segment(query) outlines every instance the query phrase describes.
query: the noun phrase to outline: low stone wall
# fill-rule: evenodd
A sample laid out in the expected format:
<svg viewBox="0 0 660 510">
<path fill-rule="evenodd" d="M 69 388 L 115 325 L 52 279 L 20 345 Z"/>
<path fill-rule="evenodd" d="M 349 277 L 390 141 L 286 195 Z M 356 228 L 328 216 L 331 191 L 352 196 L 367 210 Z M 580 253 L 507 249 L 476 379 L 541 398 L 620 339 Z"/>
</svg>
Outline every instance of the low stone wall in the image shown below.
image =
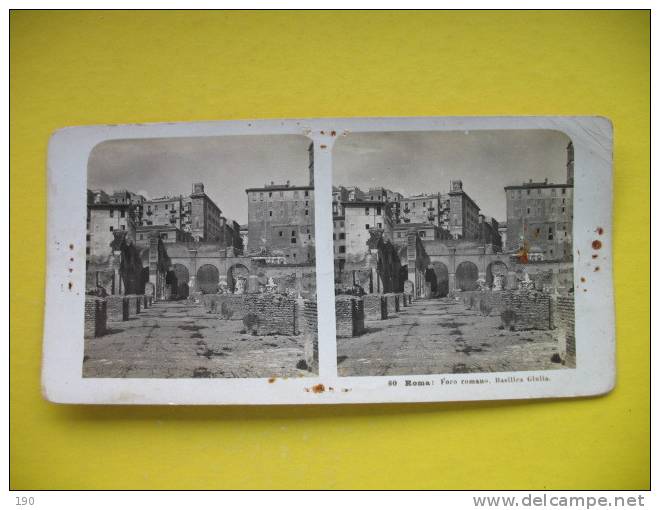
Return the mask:
<svg viewBox="0 0 660 510">
<path fill-rule="evenodd" d="M 258 336 L 279 334 L 284 335 L 295 335 L 297 327 L 296 322 L 297 317 L 296 308 L 296 299 L 279 294 L 244 294 L 243 296 L 246 309 L 246 314 L 253 314 L 257 319 L 253 329 Z"/>
<path fill-rule="evenodd" d="M 316 300 L 303 300 L 303 320 L 300 328 L 303 335 L 304 349 L 304 358 L 307 365 L 307 369 L 312 372 L 318 372 L 318 317 L 317 304 Z"/>
<path fill-rule="evenodd" d="M 107 328 L 107 303 L 105 299 L 96 297 L 86 296 L 85 298 L 84 317 L 84 338 L 93 338 L 101 336 L 104 334 Z"/>
<path fill-rule="evenodd" d="M 364 304 L 363 299 L 358 297 L 345 295 L 338 295 L 335 300 L 336 326 L 336 331 L 337 337 L 353 337 L 358 336 L 364 333 Z"/>
<path fill-rule="evenodd" d="M 129 299 L 122 295 L 111 295 L 106 297 L 107 307 L 107 318 L 111 321 L 126 321 L 129 317 Z"/>
<path fill-rule="evenodd" d="M 533 290 L 504 290 L 502 291 L 468 291 L 458 294 L 467 308 L 478 312 L 485 316 L 492 315 L 501 315 L 503 326 L 517 330 L 534 329 L 547 330 L 552 328 L 552 318 L 551 295 Z"/>
<path fill-rule="evenodd" d="M 574 294 L 564 296 L 558 296 L 552 303 L 552 312 L 553 325 L 558 331 L 560 355 L 567 366 L 575 368 L 576 364 L 575 325 Z"/>
<path fill-rule="evenodd" d="M 206 312 L 219 314 L 223 319 L 242 320 L 245 315 L 247 310 L 244 297 L 248 294 L 205 294 L 201 299 Z"/>
<path fill-rule="evenodd" d="M 388 318 L 388 313 L 387 302 L 382 294 L 368 294 L 363 296 L 364 310 L 365 320 L 384 320 Z"/>
</svg>

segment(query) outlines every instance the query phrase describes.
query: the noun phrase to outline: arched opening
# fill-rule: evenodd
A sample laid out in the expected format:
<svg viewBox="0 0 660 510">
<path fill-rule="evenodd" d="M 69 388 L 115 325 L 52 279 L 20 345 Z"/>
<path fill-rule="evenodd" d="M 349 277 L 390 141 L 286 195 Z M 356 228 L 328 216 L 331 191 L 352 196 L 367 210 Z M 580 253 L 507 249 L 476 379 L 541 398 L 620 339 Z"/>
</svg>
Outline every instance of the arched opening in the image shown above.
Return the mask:
<svg viewBox="0 0 660 510">
<path fill-rule="evenodd" d="M 449 292 L 449 274 L 447 266 L 441 262 L 433 262 L 431 266 L 434 272 L 436 281 L 436 289 L 433 296 L 440 297 L 446 297 Z"/>
<path fill-rule="evenodd" d="M 173 264 L 171 272 L 174 276 L 174 280 L 172 288 L 172 297 L 178 299 L 186 299 L 189 295 L 189 285 L 190 275 L 187 267 L 182 264 Z"/>
<path fill-rule="evenodd" d="M 430 285 L 430 297 L 435 297 L 437 293 L 437 278 L 435 272 L 432 267 L 428 267 L 425 272 L 425 282 Z"/>
<path fill-rule="evenodd" d="M 214 265 L 206 264 L 200 267 L 197 272 L 196 278 L 198 290 L 204 294 L 217 293 L 219 281 L 219 271 Z"/>
<path fill-rule="evenodd" d="M 247 267 L 242 264 L 234 264 L 228 269 L 227 276 L 227 287 L 230 293 L 242 293 L 246 290 L 249 271 Z"/>
<path fill-rule="evenodd" d="M 479 277 L 479 272 L 477 267 L 473 262 L 465 261 L 459 264 L 456 270 L 456 287 L 463 291 L 477 290 L 479 287 L 477 281 Z"/>
<path fill-rule="evenodd" d="M 489 288 L 494 288 L 497 290 L 501 290 L 506 288 L 506 278 L 508 270 L 507 266 L 503 262 L 499 261 L 493 261 L 488 265 L 486 273 L 486 283 Z M 494 285 L 496 278 L 498 279 L 500 285 Z"/>
</svg>

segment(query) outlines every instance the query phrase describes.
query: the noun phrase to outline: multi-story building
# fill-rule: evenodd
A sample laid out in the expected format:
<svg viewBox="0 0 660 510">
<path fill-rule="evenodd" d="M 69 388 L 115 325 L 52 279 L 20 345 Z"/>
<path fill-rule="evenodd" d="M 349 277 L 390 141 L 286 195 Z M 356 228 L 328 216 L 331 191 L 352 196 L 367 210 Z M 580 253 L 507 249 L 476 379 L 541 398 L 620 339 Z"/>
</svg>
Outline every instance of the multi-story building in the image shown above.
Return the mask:
<svg viewBox="0 0 660 510">
<path fill-rule="evenodd" d="M 145 226 L 158 226 L 173 227 L 183 230 L 184 217 L 186 213 L 184 209 L 184 197 L 180 195 L 176 196 L 166 195 L 167 196 L 146 200 L 142 205 L 142 224 Z"/>
<path fill-rule="evenodd" d="M 136 222 L 134 212 L 136 207 L 131 204 L 121 203 L 110 203 L 108 195 L 100 190 L 87 194 L 91 201 L 87 205 L 86 259 L 88 264 L 105 261 L 112 253 L 111 243 L 114 241 L 114 231 L 128 231 L 130 236 L 134 239 Z"/>
<path fill-rule="evenodd" d="M 483 244 L 491 245 L 495 251 L 501 251 L 502 247 L 502 241 L 499 229 L 499 223 L 493 218 L 479 214 L 481 231 L 479 239 Z"/>
<path fill-rule="evenodd" d="M 360 201 L 348 201 L 343 203 L 344 209 L 344 225 L 346 258 L 357 255 L 363 255 L 367 249 L 367 242 L 371 237 L 370 230 L 375 229 L 382 230 L 384 238 L 392 240 L 393 229 L 392 208 L 391 204 L 384 203 L 379 201 L 371 201 L 364 200 Z"/>
<path fill-rule="evenodd" d="M 567 182 L 559 184 L 549 183 L 547 179 L 542 182 L 529 181 L 520 185 L 506 186 L 507 220 L 506 251 L 514 251 L 524 247 L 537 260 L 572 260 L 573 190 L 573 147 L 570 142 L 567 148 Z"/>
<path fill-rule="evenodd" d="M 150 238 L 156 232 L 164 243 L 189 242 L 193 241 L 192 235 L 188 232 L 184 231 L 173 225 L 143 225 L 135 227 L 135 238 L 137 246 L 145 247 L 149 246 Z"/>
<path fill-rule="evenodd" d="M 415 195 L 407 197 L 403 197 L 400 202 L 400 218 L 402 223 L 411 223 L 413 224 L 426 223 L 434 225 L 439 225 L 439 216 L 438 212 L 440 208 L 441 197 L 438 192 L 433 194 L 425 194 Z"/>
<path fill-rule="evenodd" d="M 479 215 L 480 208 L 468 195 L 463 189 L 461 180 L 452 180 L 450 184 L 449 199 L 449 231 L 453 239 L 474 240 L 479 240 L 481 233 L 481 229 Z"/>
<path fill-rule="evenodd" d="M 280 185 L 272 183 L 260 188 L 250 188 L 246 190 L 248 201 L 248 243 L 251 253 L 272 252 L 281 252 L 286 259 L 287 263 L 298 263 L 315 261 L 314 236 L 314 186 L 294 186 L 290 182 Z"/>
<path fill-rule="evenodd" d="M 417 233 L 422 241 L 446 240 L 450 238 L 448 231 L 442 229 L 437 226 L 427 222 L 422 223 L 403 223 L 395 224 L 393 228 L 393 239 L 395 244 L 402 246 L 407 244 L 407 233 L 412 230 Z"/>
</svg>

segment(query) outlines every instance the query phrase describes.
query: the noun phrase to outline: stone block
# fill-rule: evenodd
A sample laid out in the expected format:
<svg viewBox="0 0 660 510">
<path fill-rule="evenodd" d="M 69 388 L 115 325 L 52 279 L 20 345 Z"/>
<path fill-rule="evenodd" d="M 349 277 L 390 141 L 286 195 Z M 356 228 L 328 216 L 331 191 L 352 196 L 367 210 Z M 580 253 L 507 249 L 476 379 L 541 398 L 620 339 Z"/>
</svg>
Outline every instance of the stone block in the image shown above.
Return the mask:
<svg viewBox="0 0 660 510">
<path fill-rule="evenodd" d="M 86 296 L 85 298 L 84 321 L 84 338 L 95 338 L 103 335 L 107 329 L 107 303 L 105 299 L 101 298 Z"/>
<path fill-rule="evenodd" d="M 382 294 L 368 294 L 363 296 L 364 310 L 365 320 L 383 320 L 388 318 L 388 314 L 387 303 Z"/>
<path fill-rule="evenodd" d="M 129 306 L 128 299 L 122 295 L 111 295 L 106 297 L 108 321 L 126 321 L 129 317 Z"/>
<path fill-rule="evenodd" d="M 298 328 L 296 323 L 297 315 L 296 305 L 297 305 L 296 299 L 279 294 L 244 294 L 246 313 L 255 315 L 258 319 L 253 330 L 259 336 L 280 334 L 294 336 Z"/>
<path fill-rule="evenodd" d="M 355 337 L 363 334 L 365 330 L 364 325 L 364 304 L 363 299 L 358 297 L 345 295 L 338 295 L 335 300 L 336 326 L 336 332 L 338 337 Z"/>
</svg>

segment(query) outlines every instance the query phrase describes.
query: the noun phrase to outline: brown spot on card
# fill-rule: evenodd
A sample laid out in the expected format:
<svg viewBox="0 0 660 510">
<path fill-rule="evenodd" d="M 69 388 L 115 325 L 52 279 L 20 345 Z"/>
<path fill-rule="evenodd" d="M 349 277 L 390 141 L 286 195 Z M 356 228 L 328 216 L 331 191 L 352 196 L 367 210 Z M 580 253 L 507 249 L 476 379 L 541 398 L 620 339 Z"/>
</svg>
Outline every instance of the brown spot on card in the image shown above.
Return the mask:
<svg viewBox="0 0 660 510">
<path fill-rule="evenodd" d="M 592 259 L 596 259 L 598 258 L 598 254 L 592 254 Z"/>
<path fill-rule="evenodd" d="M 70 250 L 73 250 L 74 249 L 74 245 L 72 244 L 70 244 L 69 247 Z"/>
<path fill-rule="evenodd" d="M 327 146 L 323 144 L 319 146 L 321 147 L 319 148 L 323 149 L 327 148 Z"/>
<path fill-rule="evenodd" d="M 69 290 L 71 290 L 73 286 L 73 283 L 71 282 L 69 282 L 68 285 Z"/>
<path fill-rule="evenodd" d="M 273 383 L 277 380 L 276 379 L 275 377 L 272 377 L 268 379 L 268 383 L 272 384 Z"/>
<path fill-rule="evenodd" d="M 597 234 L 599 235 L 603 235 L 604 231 L 605 230 L 601 227 L 598 227 L 596 230 Z"/>
<path fill-rule="evenodd" d="M 602 246 L 602 244 L 600 240 L 594 240 L 592 243 L 592 248 L 596 250 L 600 249 Z"/>
<path fill-rule="evenodd" d="M 319 384 L 313 386 L 311 389 L 312 392 L 318 394 L 325 392 L 325 387 L 323 384 L 319 383 Z"/>
<path fill-rule="evenodd" d="M 598 266 L 596 266 L 594 270 L 596 272 L 600 270 L 600 267 Z"/>
<path fill-rule="evenodd" d="M 582 283 L 586 282 L 586 278 L 585 277 L 581 277 L 580 280 Z"/>
</svg>

